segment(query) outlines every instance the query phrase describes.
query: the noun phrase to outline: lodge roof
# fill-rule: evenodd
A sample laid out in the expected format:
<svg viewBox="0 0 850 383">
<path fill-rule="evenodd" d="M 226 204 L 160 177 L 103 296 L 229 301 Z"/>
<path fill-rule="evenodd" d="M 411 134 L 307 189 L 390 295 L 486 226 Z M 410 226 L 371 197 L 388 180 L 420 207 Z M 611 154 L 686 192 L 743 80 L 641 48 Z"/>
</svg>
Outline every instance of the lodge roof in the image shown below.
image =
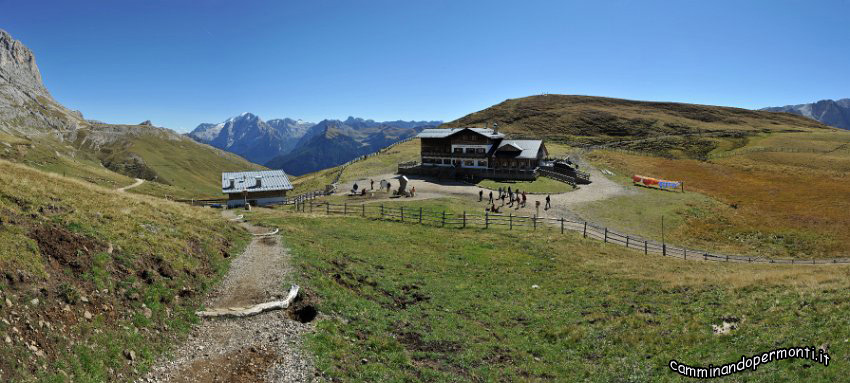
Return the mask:
<svg viewBox="0 0 850 383">
<path fill-rule="evenodd" d="M 222 192 L 226 194 L 248 192 L 276 191 L 283 190 L 291 190 L 293 187 L 284 171 L 280 170 L 269 170 L 265 171 L 222 172 Z"/>
<path fill-rule="evenodd" d="M 514 154 L 517 149 L 521 153 L 511 158 L 526 159 L 536 159 L 541 146 L 544 142 L 541 140 L 502 140 L 495 152 L 497 154 L 504 149 L 508 149 Z"/>
<path fill-rule="evenodd" d="M 504 134 L 496 132 L 488 128 L 429 128 L 421 131 L 417 136 L 419 138 L 445 138 L 465 130 L 469 130 L 476 133 L 491 139 L 505 138 Z"/>
</svg>

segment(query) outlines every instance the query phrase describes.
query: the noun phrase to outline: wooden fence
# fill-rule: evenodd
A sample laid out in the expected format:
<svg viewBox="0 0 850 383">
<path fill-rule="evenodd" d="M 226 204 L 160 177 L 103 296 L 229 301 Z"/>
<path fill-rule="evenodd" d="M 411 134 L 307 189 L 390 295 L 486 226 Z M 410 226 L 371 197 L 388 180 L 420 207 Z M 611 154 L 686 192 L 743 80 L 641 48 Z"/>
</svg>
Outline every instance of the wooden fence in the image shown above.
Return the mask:
<svg viewBox="0 0 850 383">
<path fill-rule="evenodd" d="M 318 214 L 350 216 L 440 227 L 522 230 L 542 230 L 557 231 L 562 234 L 568 231 L 579 232 L 584 237 L 622 246 L 648 254 L 654 254 L 685 259 L 726 262 L 791 264 L 829 264 L 850 263 L 850 258 L 813 259 L 809 260 L 795 259 L 782 259 L 721 254 L 675 246 L 636 236 L 622 233 L 594 223 L 560 218 L 515 215 L 511 213 L 507 214 L 472 214 L 465 212 L 455 214 L 442 210 L 425 209 L 421 207 L 387 206 L 383 204 L 335 204 L 327 202 L 315 202 L 310 199 L 292 203 L 292 210 L 299 212 Z"/>
</svg>

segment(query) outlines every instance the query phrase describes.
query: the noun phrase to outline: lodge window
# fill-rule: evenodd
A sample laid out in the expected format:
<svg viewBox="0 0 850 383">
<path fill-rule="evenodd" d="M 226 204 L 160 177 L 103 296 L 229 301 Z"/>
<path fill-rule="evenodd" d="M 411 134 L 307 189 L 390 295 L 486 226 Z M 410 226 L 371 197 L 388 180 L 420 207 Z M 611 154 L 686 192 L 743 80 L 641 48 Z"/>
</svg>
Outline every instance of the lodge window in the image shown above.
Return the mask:
<svg viewBox="0 0 850 383">
<path fill-rule="evenodd" d="M 454 148 L 454 153 L 458 154 L 462 154 L 463 152 L 463 148 Z"/>
<path fill-rule="evenodd" d="M 479 161 L 478 162 L 478 166 L 485 167 L 487 167 L 487 161 L 485 160 L 481 160 Z"/>
<path fill-rule="evenodd" d="M 485 149 L 483 148 L 476 148 L 476 153 L 480 154 L 484 154 L 485 153 Z"/>
<path fill-rule="evenodd" d="M 473 160 L 465 160 L 464 162 L 464 166 L 475 166 L 475 161 Z"/>
</svg>

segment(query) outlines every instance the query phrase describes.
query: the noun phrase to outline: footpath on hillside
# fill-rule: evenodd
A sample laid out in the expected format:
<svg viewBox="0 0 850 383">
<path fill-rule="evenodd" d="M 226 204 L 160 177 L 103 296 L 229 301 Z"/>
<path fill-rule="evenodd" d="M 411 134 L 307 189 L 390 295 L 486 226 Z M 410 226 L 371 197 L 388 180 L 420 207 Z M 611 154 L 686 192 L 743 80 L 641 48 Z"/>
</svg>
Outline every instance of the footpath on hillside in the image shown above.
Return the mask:
<svg viewBox="0 0 850 383">
<path fill-rule="evenodd" d="M 215 382 L 253 383 L 258 382 L 309 382 L 315 379 L 314 369 L 311 362 L 302 351 L 302 335 L 312 329 L 312 324 L 291 319 L 287 310 L 276 310 L 245 318 L 208 318 L 192 329 L 188 340 L 156 364 L 150 373 L 138 382 L 210 383 Z M 234 259 L 228 272 L 219 286 L 207 299 L 206 308 L 211 309 L 247 306 L 285 298 L 289 290 L 292 270 L 289 264 L 290 252 L 282 245 L 280 235 L 256 236 L 242 254 Z M 269 229 L 242 222 L 243 227 L 255 234 L 269 233 Z M 224 219 L 233 219 L 237 216 L 230 211 L 224 211 Z"/>
<path fill-rule="evenodd" d="M 118 188 L 117 191 L 122 192 L 123 192 L 129 189 L 137 187 L 144 183 L 144 179 L 142 179 L 136 178 L 134 183 L 130 185 Z"/>
</svg>

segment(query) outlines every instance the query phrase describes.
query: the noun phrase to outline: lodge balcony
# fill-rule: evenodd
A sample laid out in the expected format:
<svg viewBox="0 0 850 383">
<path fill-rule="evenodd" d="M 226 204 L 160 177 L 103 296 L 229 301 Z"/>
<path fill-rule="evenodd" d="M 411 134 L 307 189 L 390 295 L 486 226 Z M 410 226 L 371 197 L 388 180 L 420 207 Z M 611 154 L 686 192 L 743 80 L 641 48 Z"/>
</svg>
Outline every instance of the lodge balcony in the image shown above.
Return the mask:
<svg viewBox="0 0 850 383">
<path fill-rule="evenodd" d="M 466 158 L 487 159 L 487 153 L 469 153 L 447 152 L 433 152 L 423 151 L 421 155 L 423 157 L 429 157 L 452 158 L 456 158 L 460 159 L 462 158 Z"/>
<path fill-rule="evenodd" d="M 415 175 L 442 178 L 462 178 L 512 180 L 535 180 L 537 176 L 535 169 L 521 168 L 481 168 L 429 165 L 424 165 L 416 161 L 410 161 L 412 162 L 400 163 L 398 167 L 398 173 L 405 175 Z"/>
</svg>

